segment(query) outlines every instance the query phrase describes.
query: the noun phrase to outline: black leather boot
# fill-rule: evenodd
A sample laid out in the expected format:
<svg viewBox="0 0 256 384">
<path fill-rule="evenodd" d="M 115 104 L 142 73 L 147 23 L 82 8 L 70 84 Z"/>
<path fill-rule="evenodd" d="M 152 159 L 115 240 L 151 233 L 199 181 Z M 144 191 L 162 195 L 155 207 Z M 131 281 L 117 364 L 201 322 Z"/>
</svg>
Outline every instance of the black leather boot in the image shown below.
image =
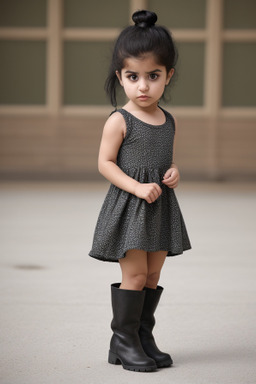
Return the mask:
<svg viewBox="0 0 256 384">
<path fill-rule="evenodd" d="M 157 289 L 144 288 L 145 293 L 145 297 L 143 309 L 141 319 L 139 331 L 139 335 L 143 349 L 148 356 L 154 359 L 158 368 L 172 366 L 173 362 L 170 355 L 166 353 L 161 352 L 158 348 L 155 342 L 152 332 L 153 328 L 155 324 L 155 320 L 154 313 L 156 309 L 160 299 L 163 289 L 163 288 L 157 285 Z"/>
<path fill-rule="evenodd" d="M 120 284 L 112 284 L 111 287 L 112 298 L 113 318 L 111 323 L 111 327 L 114 333 L 111 339 L 108 362 L 112 364 L 122 364 L 124 369 L 143 372 L 156 370 L 157 366 L 154 360 L 147 356 L 142 347 L 138 333 L 143 304 L 144 303 L 145 291 L 141 291 L 125 290 L 119 289 Z"/>
</svg>

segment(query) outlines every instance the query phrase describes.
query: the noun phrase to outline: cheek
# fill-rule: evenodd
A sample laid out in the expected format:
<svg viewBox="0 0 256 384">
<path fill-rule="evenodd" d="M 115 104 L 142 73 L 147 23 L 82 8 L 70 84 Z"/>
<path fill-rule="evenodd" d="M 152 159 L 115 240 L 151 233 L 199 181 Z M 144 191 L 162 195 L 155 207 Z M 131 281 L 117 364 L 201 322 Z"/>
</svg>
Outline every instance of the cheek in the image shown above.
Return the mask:
<svg viewBox="0 0 256 384">
<path fill-rule="evenodd" d="M 133 87 L 128 83 L 125 82 L 123 86 L 124 90 L 127 92 L 132 92 Z"/>
<path fill-rule="evenodd" d="M 163 93 L 165 89 L 165 82 L 163 82 L 159 83 L 159 84 L 155 86 L 155 91 L 159 93 Z"/>
</svg>

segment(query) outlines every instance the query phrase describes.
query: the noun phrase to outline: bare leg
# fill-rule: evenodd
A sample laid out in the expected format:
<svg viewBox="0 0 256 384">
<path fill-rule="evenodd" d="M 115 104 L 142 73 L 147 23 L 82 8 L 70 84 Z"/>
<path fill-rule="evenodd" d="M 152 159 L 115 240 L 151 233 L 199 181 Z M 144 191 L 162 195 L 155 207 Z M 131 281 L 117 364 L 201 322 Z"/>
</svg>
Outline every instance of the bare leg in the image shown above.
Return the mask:
<svg viewBox="0 0 256 384">
<path fill-rule="evenodd" d="M 156 289 L 160 276 L 161 270 L 163 266 L 165 259 L 166 259 L 167 251 L 159 251 L 157 252 L 148 252 L 147 255 L 147 263 L 148 267 L 147 278 L 145 286 L 149 288 Z"/>
<path fill-rule="evenodd" d="M 130 290 L 142 290 L 146 283 L 148 270 L 147 261 L 147 252 L 140 250 L 133 249 L 126 252 L 125 258 L 119 260 L 120 265 L 122 273 L 122 282 L 120 288 Z"/>
<path fill-rule="evenodd" d="M 119 260 L 120 265 L 122 273 L 122 283 L 120 287 L 122 289 L 138 290 L 142 290 L 145 286 L 149 288 L 156 289 L 160 277 L 160 273 L 166 257 L 167 251 L 150 252 L 146 252 L 142 250 L 137 250 L 135 249 L 127 251 L 125 258 Z"/>
</svg>

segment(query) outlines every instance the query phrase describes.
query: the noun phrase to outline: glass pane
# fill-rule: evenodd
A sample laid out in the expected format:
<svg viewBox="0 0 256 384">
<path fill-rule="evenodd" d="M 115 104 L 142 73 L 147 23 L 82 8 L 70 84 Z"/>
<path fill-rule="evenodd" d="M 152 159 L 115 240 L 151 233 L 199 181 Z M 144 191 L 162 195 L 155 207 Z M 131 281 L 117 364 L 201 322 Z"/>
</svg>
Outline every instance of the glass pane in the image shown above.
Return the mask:
<svg viewBox="0 0 256 384">
<path fill-rule="evenodd" d="M 256 28 L 256 0 L 224 0 L 224 28 L 229 29 L 247 29 Z"/>
<path fill-rule="evenodd" d="M 46 27 L 46 16 L 47 0 L 0 0 L 0 27 Z"/>
<path fill-rule="evenodd" d="M 112 53 L 112 43 L 104 42 L 77 42 L 69 41 L 64 43 L 64 105 L 94 105 L 109 104 L 107 97 L 105 95 L 104 86 Z"/>
<path fill-rule="evenodd" d="M 256 106 L 256 43 L 224 43 L 224 49 L 223 82 L 223 106 L 246 106 L 244 107 Z"/>
<path fill-rule="evenodd" d="M 31 104 L 36 105 L 46 104 L 46 43 L 42 41 L 24 41 L 0 40 L 0 54 L 1 58 L 0 65 L 0 104 L 20 104 L 27 105 Z"/>
<path fill-rule="evenodd" d="M 148 0 L 148 9 L 155 12 L 158 16 L 158 22 L 160 25 L 164 25 L 171 28 L 205 28 L 206 22 L 205 23 L 206 13 L 206 0 Z"/>
<path fill-rule="evenodd" d="M 110 0 L 98 2 L 99 1 L 70 0 L 64 0 L 64 27 L 123 27 L 129 24 L 129 0 L 122 1 L 118 0 Z"/>
<path fill-rule="evenodd" d="M 204 63 L 205 47 L 204 43 L 179 43 L 178 46 L 179 54 L 179 58 L 177 66 L 176 76 L 173 82 L 170 86 L 170 91 L 167 87 L 167 94 L 166 98 L 168 101 L 168 93 L 172 98 L 167 102 L 177 106 L 203 106 L 204 102 Z"/>
</svg>

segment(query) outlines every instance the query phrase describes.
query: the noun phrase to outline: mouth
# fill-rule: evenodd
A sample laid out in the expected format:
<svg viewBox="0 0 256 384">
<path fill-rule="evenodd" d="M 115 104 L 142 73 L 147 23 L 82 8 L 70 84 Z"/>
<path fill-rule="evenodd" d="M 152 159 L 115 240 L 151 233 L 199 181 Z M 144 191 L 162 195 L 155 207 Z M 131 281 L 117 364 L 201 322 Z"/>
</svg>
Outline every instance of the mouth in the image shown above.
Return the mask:
<svg viewBox="0 0 256 384">
<path fill-rule="evenodd" d="M 142 95 L 138 97 L 138 99 L 143 100 L 147 100 L 149 97 L 150 96 Z"/>
</svg>

